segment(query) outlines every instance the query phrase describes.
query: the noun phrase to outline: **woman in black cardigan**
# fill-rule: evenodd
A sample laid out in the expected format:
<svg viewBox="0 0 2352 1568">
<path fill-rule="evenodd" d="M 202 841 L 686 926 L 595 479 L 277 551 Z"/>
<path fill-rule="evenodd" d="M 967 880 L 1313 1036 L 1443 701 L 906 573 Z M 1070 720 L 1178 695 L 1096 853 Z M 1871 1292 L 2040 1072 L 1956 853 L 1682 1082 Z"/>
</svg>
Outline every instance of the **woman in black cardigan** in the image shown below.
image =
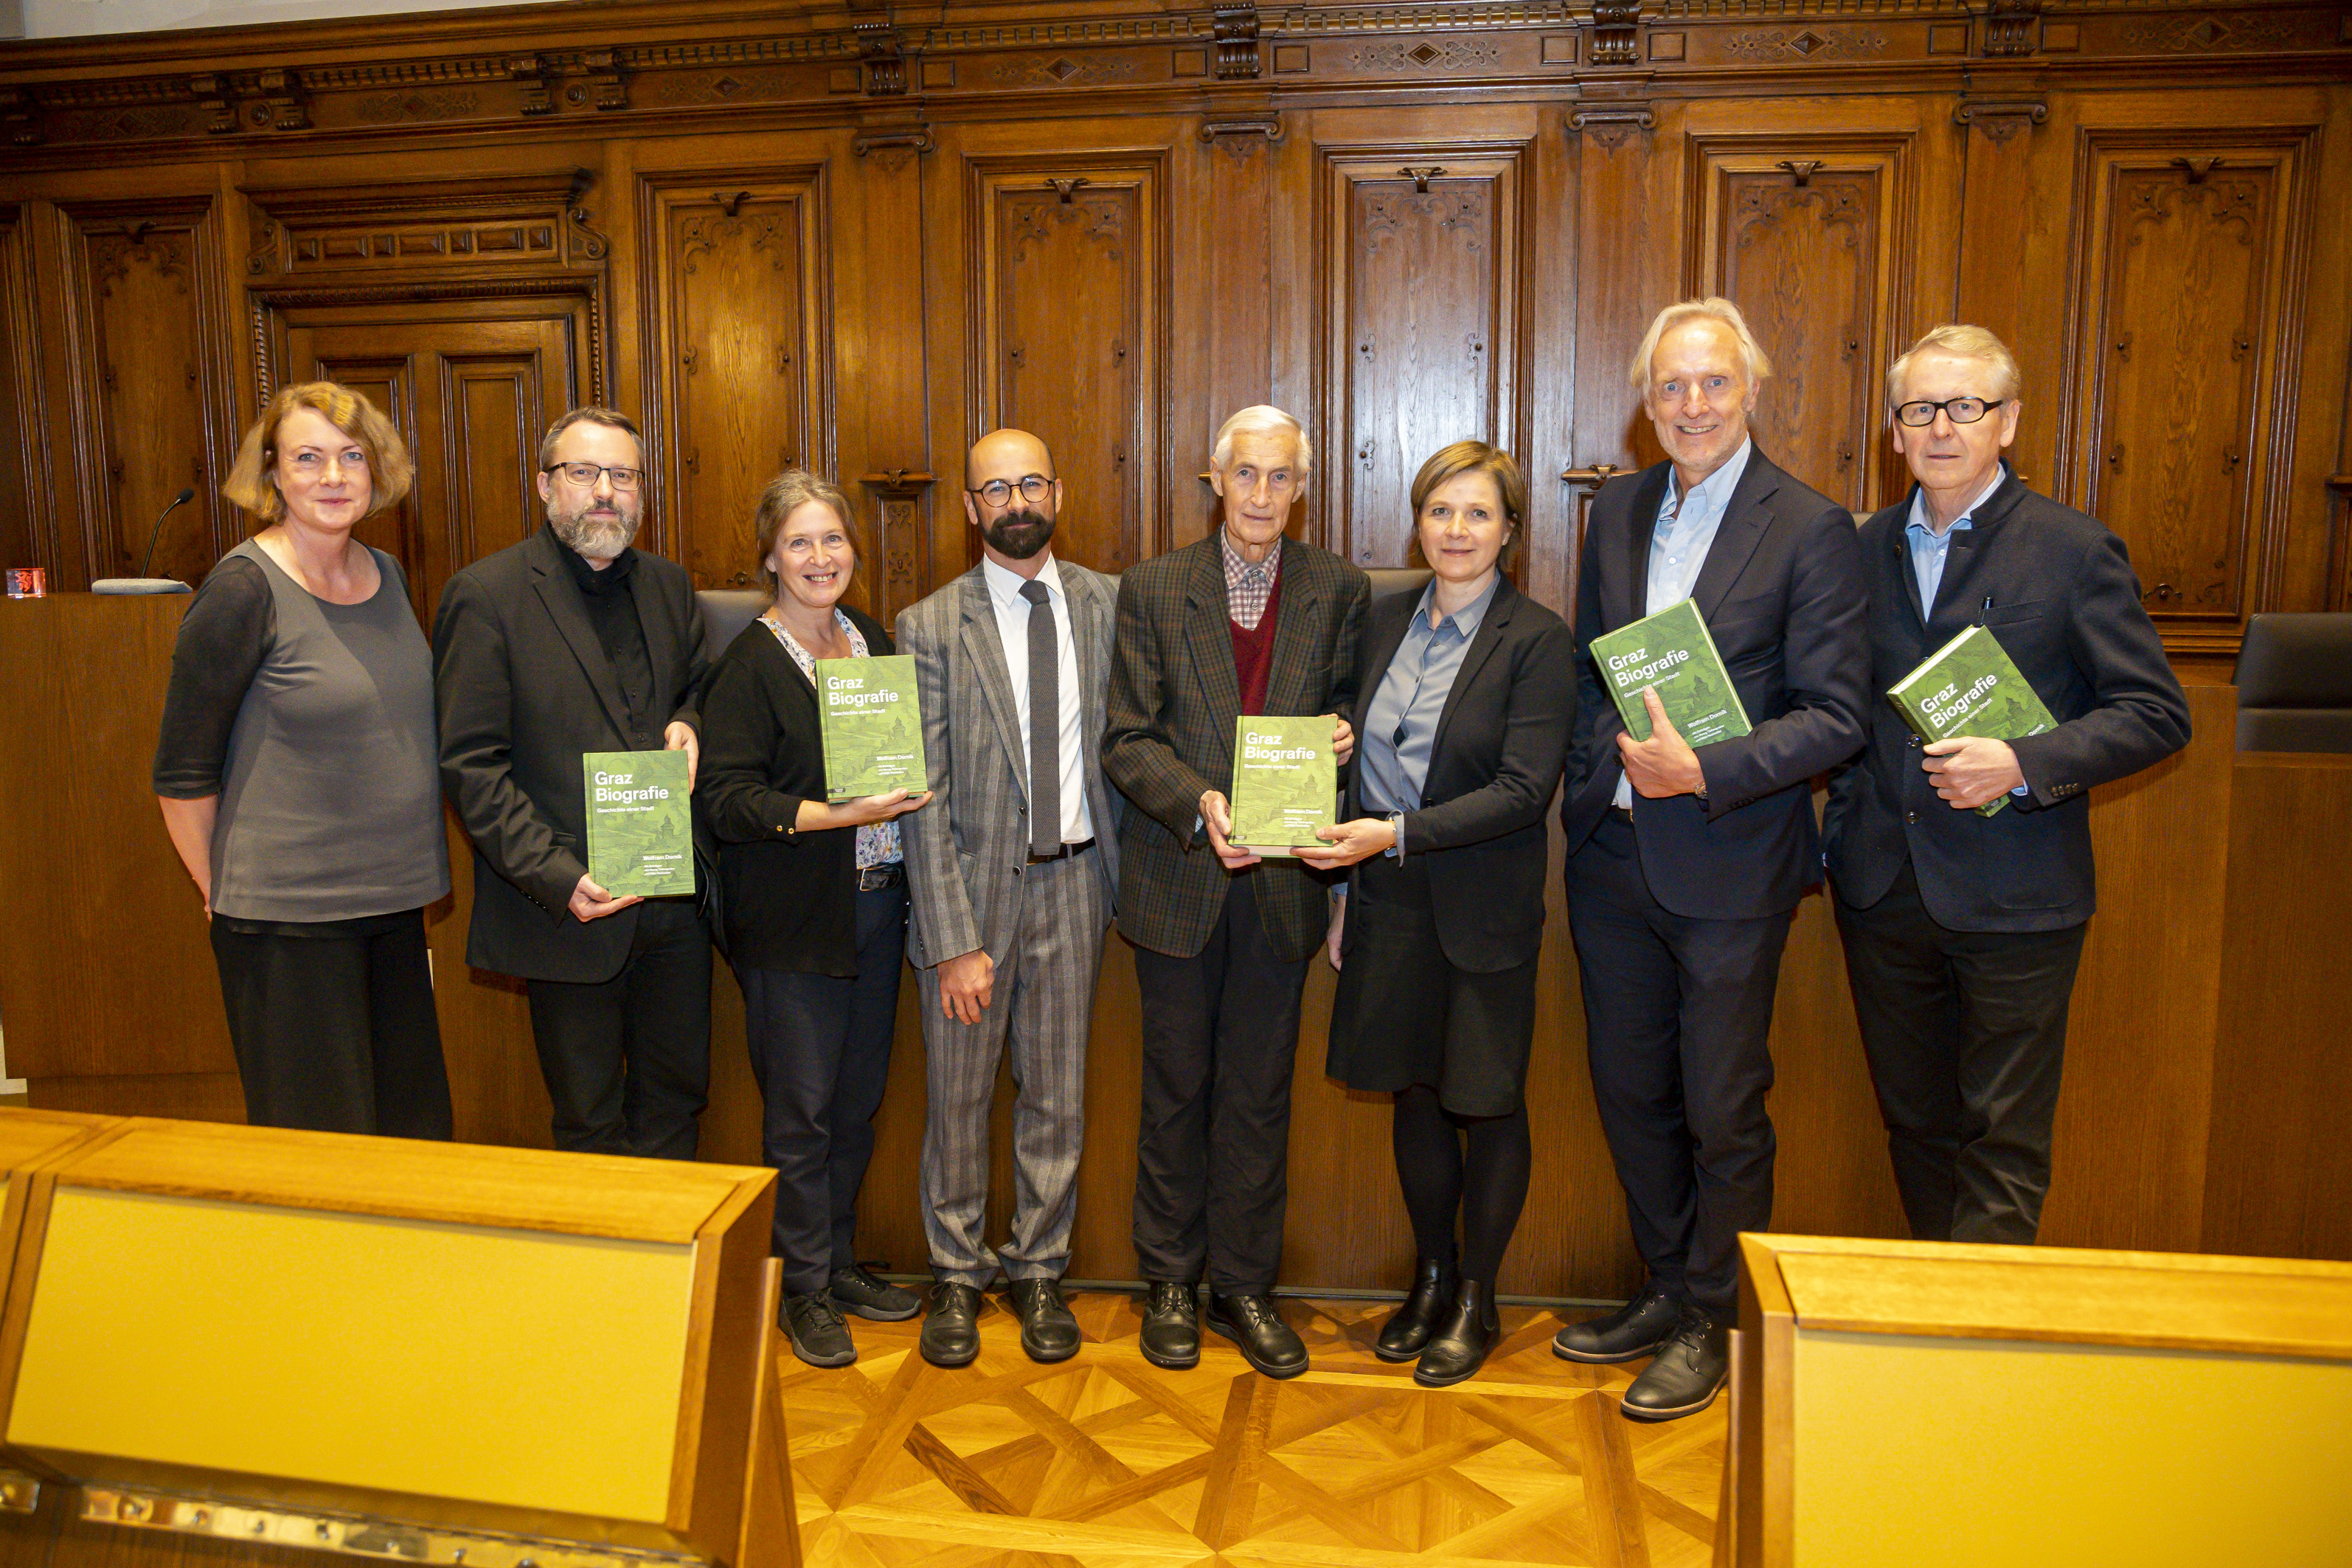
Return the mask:
<svg viewBox="0 0 2352 1568">
<path fill-rule="evenodd" d="M 888 1321 L 914 1316 L 918 1300 L 858 1266 L 853 1252 L 856 1194 L 875 1145 L 871 1121 L 882 1100 L 894 1026 L 908 910 L 898 817 L 929 800 L 904 791 L 828 805 L 814 660 L 890 654 L 893 645 L 878 621 L 840 604 L 856 566 L 849 501 L 835 487 L 802 470 L 786 470 L 765 489 L 756 516 L 761 577 L 776 598 L 715 663 L 707 689 L 697 804 L 719 840 L 722 921 L 744 998 L 751 1059 L 764 1099 L 763 1159 L 779 1172 L 772 1247 L 785 1267 L 780 1322 L 804 1363 L 836 1367 L 856 1359 L 841 1311 Z"/>
<path fill-rule="evenodd" d="M 1339 972 L 1327 1071 L 1354 1089 L 1394 1093 L 1393 1150 L 1420 1255 L 1414 1289 L 1375 1342 L 1382 1360 L 1418 1360 L 1415 1381 L 1433 1386 L 1461 1382 L 1476 1373 L 1497 1334 L 1494 1284 L 1528 1189 L 1531 1148 L 1524 1099 L 1545 908 L 1548 806 L 1561 777 L 1576 694 L 1570 633 L 1557 615 L 1519 593 L 1500 571 L 1522 521 L 1526 483 L 1509 455 L 1468 440 L 1444 447 L 1422 467 L 1412 489 L 1419 545 L 1435 577 L 1421 595 L 1396 595 L 1374 605 L 1359 645 L 1360 737 L 1340 825 L 1319 831 L 1332 848 L 1299 856 L 1318 868 L 1351 869 L 1329 930 L 1329 958 Z"/>
</svg>

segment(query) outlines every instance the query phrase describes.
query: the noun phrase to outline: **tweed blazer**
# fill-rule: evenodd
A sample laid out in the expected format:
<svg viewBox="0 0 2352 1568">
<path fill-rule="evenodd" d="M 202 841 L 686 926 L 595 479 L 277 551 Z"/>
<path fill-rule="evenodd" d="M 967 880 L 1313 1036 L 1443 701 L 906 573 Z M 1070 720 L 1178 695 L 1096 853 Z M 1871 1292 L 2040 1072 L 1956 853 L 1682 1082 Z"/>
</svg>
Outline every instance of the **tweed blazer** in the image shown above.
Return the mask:
<svg viewBox="0 0 2352 1568">
<path fill-rule="evenodd" d="M 985 577 L 978 566 L 900 614 L 897 623 L 896 649 L 915 658 L 931 802 L 899 819 L 911 908 L 908 957 L 923 969 L 981 948 L 1003 963 L 1020 918 L 1029 847 L 1027 769 L 1021 721 Z M 1118 891 L 1121 803 L 1106 784 L 1098 760 L 1111 651 L 1114 592 L 1109 578 L 1061 559 L 1057 570 L 1067 601 L 1081 687 L 1085 787 L 1096 836 L 1095 860 L 1112 897 Z"/>
<path fill-rule="evenodd" d="M 1201 795 L 1209 790 L 1231 793 L 1233 737 L 1241 702 L 1219 538 L 1214 534 L 1132 567 L 1119 580 L 1116 651 L 1103 751 L 1106 773 L 1134 806 L 1123 825 L 1118 929 L 1137 945 L 1179 958 L 1198 955 L 1220 916 L 1231 879 L 1196 824 Z M 1358 646 L 1370 601 L 1370 580 L 1360 568 L 1318 547 L 1286 539 L 1281 543 L 1280 591 L 1265 711 L 1274 717 L 1334 713 L 1353 722 L 1357 697 Z M 1237 874 L 1254 878 L 1261 921 L 1277 955 L 1293 962 L 1311 954 L 1328 927 L 1329 879 L 1292 859 L 1272 859 Z"/>
</svg>

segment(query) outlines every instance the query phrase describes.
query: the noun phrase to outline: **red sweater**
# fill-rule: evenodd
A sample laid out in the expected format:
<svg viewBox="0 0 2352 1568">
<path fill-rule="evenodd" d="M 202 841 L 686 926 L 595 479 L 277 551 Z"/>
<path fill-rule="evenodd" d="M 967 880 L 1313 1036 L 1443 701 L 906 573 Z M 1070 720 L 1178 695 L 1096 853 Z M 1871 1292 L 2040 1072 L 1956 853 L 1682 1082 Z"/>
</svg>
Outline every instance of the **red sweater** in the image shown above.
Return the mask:
<svg viewBox="0 0 2352 1568">
<path fill-rule="evenodd" d="M 1252 631 L 1229 619 L 1241 703 L 1240 712 L 1244 715 L 1263 715 L 1266 700 L 1274 640 L 1283 585 L 1277 574 L 1256 627 Z"/>
</svg>

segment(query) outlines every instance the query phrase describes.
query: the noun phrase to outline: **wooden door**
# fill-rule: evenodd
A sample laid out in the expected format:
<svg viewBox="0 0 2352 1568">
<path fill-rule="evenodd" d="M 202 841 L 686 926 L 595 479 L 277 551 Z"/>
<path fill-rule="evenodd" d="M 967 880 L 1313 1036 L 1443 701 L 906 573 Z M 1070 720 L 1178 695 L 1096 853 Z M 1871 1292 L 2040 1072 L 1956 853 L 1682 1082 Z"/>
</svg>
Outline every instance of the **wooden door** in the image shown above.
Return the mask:
<svg viewBox="0 0 2352 1568">
<path fill-rule="evenodd" d="M 281 378 L 338 380 L 374 400 L 407 440 L 417 466 L 415 482 L 403 504 L 362 524 L 361 538 L 401 561 L 419 619 L 428 623 L 441 586 L 457 569 L 529 535 L 542 514 L 534 484 L 538 442 L 550 419 L 579 401 L 582 375 L 580 296 L 554 296 L 544 299 L 305 305 L 273 314 L 279 330 L 274 360 Z"/>
</svg>

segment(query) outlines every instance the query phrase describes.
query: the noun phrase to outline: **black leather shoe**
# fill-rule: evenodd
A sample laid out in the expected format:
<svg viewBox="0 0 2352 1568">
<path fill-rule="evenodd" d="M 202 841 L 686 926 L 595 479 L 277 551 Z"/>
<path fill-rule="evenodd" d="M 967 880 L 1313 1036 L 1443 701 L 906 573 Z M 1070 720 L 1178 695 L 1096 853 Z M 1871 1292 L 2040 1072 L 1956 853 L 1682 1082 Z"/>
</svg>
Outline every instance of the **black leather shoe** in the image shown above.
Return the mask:
<svg viewBox="0 0 2352 1568">
<path fill-rule="evenodd" d="M 1173 1370 L 1192 1369 L 1200 1362 L 1200 1339 L 1196 1287 L 1189 1283 L 1151 1281 L 1139 1342 L 1143 1356 L 1154 1365 Z"/>
<path fill-rule="evenodd" d="M 1269 1295 L 1226 1296 L 1212 1293 L 1206 1322 L 1210 1329 L 1234 1341 L 1248 1364 L 1262 1374 L 1279 1380 L 1295 1376 L 1308 1369 L 1308 1358 L 1302 1341 L 1282 1319 Z"/>
<path fill-rule="evenodd" d="M 1671 1339 L 1622 1397 L 1621 1413 L 1629 1419 L 1645 1422 L 1665 1421 L 1695 1414 L 1709 1406 L 1727 1380 L 1728 1365 L 1727 1330 L 1695 1307 L 1687 1310 Z"/>
<path fill-rule="evenodd" d="M 871 1321 L 899 1321 L 913 1318 L 920 1310 L 920 1300 L 913 1292 L 879 1279 L 862 1264 L 853 1264 L 835 1270 L 830 1279 L 829 1296 L 843 1310 Z"/>
<path fill-rule="evenodd" d="M 1057 1363 L 1072 1357 L 1080 1346 L 1080 1334 L 1076 1321 L 1061 1298 L 1057 1279 L 1041 1278 L 1010 1281 L 1006 1295 L 1022 1324 L 1021 1345 L 1031 1360 L 1043 1363 Z"/>
<path fill-rule="evenodd" d="M 1423 1258 L 1418 1263 L 1414 1283 L 1403 1304 L 1383 1325 L 1374 1343 L 1374 1353 L 1384 1362 L 1399 1363 L 1417 1358 L 1451 1306 L 1458 1277 L 1451 1261 Z"/>
<path fill-rule="evenodd" d="M 922 1358 L 934 1365 L 950 1368 L 965 1366 L 975 1360 L 979 1347 L 977 1320 L 982 1305 L 981 1292 L 973 1287 L 942 1281 L 934 1287 L 931 1307 L 923 1322 L 919 1342 Z"/>
<path fill-rule="evenodd" d="M 843 1366 L 855 1363 L 857 1353 L 840 1312 L 826 1296 L 819 1292 L 788 1296 L 781 1304 L 778 1324 L 788 1333 L 795 1355 L 809 1365 L 828 1368 Z"/>
<path fill-rule="evenodd" d="M 1603 1317 L 1566 1326 L 1552 1341 L 1553 1353 L 1562 1359 L 1587 1363 L 1619 1363 L 1654 1354 L 1675 1332 L 1684 1311 L 1681 1301 L 1651 1280 L 1625 1306 Z"/>
<path fill-rule="evenodd" d="M 1466 1380 L 1478 1371 L 1499 1335 L 1499 1322 L 1490 1283 L 1464 1279 L 1457 1282 L 1447 1318 L 1428 1338 L 1415 1372 L 1415 1382 L 1424 1386 L 1445 1386 Z"/>
</svg>

